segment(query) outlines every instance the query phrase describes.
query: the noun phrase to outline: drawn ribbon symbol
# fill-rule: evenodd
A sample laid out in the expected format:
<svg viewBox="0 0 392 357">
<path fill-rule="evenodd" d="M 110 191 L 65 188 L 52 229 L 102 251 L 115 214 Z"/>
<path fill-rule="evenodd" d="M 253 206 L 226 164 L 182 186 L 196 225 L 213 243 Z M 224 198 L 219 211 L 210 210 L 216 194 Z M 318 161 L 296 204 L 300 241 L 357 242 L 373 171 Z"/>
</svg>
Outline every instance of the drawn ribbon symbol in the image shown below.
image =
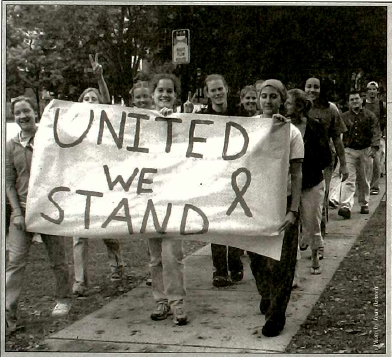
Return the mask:
<svg viewBox="0 0 392 357">
<path fill-rule="evenodd" d="M 251 183 L 251 174 L 249 170 L 245 168 L 239 168 L 232 174 L 231 183 L 233 189 L 236 195 L 235 199 L 230 206 L 226 213 L 228 216 L 232 214 L 238 203 L 239 203 L 244 211 L 246 216 L 253 217 L 252 213 L 250 209 L 246 203 L 243 197 Z M 246 181 L 244 185 L 240 191 L 239 186 L 238 188 L 237 178 L 241 173 L 245 173 L 246 177 Z"/>
</svg>

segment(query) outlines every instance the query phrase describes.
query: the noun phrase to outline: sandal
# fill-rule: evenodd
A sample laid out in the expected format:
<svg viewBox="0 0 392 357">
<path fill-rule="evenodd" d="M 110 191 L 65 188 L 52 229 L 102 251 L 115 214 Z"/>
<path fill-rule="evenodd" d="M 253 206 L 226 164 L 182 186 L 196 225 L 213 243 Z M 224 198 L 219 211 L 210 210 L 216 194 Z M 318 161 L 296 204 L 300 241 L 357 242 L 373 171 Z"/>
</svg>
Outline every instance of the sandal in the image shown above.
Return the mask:
<svg viewBox="0 0 392 357">
<path fill-rule="evenodd" d="M 318 250 L 312 250 L 312 265 L 310 270 L 312 275 L 317 275 L 321 274 L 321 269 L 319 263 Z"/>
<path fill-rule="evenodd" d="M 321 267 L 319 266 L 317 267 L 311 267 L 311 274 L 314 275 L 320 275 L 321 273 Z"/>
<path fill-rule="evenodd" d="M 319 261 L 320 259 L 321 261 L 324 257 L 324 247 L 319 247 L 318 252 Z"/>
<path fill-rule="evenodd" d="M 300 245 L 300 250 L 303 251 L 308 250 L 306 249 L 310 246 L 307 244 L 303 244 L 305 245 Z"/>
</svg>

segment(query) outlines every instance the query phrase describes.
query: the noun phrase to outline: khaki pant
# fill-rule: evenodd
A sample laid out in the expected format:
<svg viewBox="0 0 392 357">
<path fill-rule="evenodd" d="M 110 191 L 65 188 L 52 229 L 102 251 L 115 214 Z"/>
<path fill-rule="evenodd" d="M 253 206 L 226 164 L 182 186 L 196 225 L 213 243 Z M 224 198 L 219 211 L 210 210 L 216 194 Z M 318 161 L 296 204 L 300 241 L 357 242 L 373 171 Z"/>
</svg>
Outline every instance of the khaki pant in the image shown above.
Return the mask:
<svg viewBox="0 0 392 357">
<path fill-rule="evenodd" d="M 370 181 L 373 169 L 372 167 L 371 148 L 370 147 L 360 150 L 356 150 L 349 148 L 345 148 L 346 161 L 349 174 L 348 178 L 342 183 L 340 208 L 347 208 L 351 211 L 354 204 L 354 198 L 356 187 L 356 182 L 358 179 L 358 201 L 360 206 L 368 206 L 370 194 Z"/>
<path fill-rule="evenodd" d="M 154 300 L 158 303 L 167 303 L 171 306 L 180 305 L 184 304 L 184 299 L 186 295 L 184 271 L 184 262 L 183 243 L 181 239 L 163 238 L 152 238 L 148 241 L 150 253 L 150 267 L 152 283 L 152 289 Z"/>
<path fill-rule="evenodd" d="M 88 238 L 73 237 L 73 247 L 74 269 L 74 288 L 81 287 L 88 287 Z M 103 239 L 107 249 L 109 264 L 112 273 L 117 273 L 120 269 L 122 272 L 123 265 L 121 253 L 120 243 L 118 239 Z"/>
</svg>

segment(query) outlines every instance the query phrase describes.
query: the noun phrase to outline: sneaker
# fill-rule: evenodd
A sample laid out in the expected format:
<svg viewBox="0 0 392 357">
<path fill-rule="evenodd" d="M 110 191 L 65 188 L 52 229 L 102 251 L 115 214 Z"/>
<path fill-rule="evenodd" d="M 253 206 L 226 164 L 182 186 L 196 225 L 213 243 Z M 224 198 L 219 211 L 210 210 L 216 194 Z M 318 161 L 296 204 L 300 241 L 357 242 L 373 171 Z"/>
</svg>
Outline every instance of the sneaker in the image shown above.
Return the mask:
<svg viewBox="0 0 392 357">
<path fill-rule="evenodd" d="M 351 215 L 351 211 L 347 208 L 340 208 L 338 211 L 338 215 L 343 217 L 345 219 L 350 219 Z"/>
<path fill-rule="evenodd" d="M 319 260 L 323 260 L 324 258 L 324 247 L 319 247 L 318 252 L 318 254 Z"/>
<path fill-rule="evenodd" d="M 152 286 L 152 279 L 151 278 L 147 278 L 146 283 L 147 286 Z"/>
<path fill-rule="evenodd" d="M 244 271 L 242 270 L 238 271 L 232 271 L 231 274 L 231 279 L 233 283 L 242 281 L 242 280 L 244 276 Z"/>
<path fill-rule="evenodd" d="M 379 193 L 379 189 L 378 188 L 374 188 L 370 190 L 370 195 L 378 195 Z"/>
<path fill-rule="evenodd" d="M 299 247 L 301 251 L 306 251 L 309 246 L 310 245 L 306 244 L 301 243 Z"/>
<path fill-rule="evenodd" d="M 73 295 L 74 295 L 78 297 L 84 297 L 88 296 L 88 291 L 87 287 L 79 285 L 78 286 L 74 286 L 72 291 Z"/>
<path fill-rule="evenodd" d="M 163 320 L 169 317 L 167 316 L 172 314 L 172 312 L 169 305 L 166 303 L 158 303 L 156 309 L 152 312 L 150 316 L 152 320 Z"/>
<path fill-rule="evenodd" d="M 176 325 L 186 325 L 188 320 L 187 316 L 183 309 L 183 306 L 174 306 L 173 308 L 173 312 L 174 316 L 173 321 Z"/>
<path fill-rule="evenodd" d="M 232 281 L 229 276 L 219 276 L 217 275 L 213 277 L 213 286 L 216 287 L 224 287 L 232 285 Z"/>
<path fill-rule="evenodd" d="M 362 214 L 369 214 L 369 210 L 368 206 L 362 206 L 360 212 Z"/>
<path fill-rule="evenodd" d="M 65 317 L 69 312 L 71 308 L 71 304 L 67 302 L 58 302 L 54 308 L 52 312 L 52 317 L 58 318 Z"/>
</svg>

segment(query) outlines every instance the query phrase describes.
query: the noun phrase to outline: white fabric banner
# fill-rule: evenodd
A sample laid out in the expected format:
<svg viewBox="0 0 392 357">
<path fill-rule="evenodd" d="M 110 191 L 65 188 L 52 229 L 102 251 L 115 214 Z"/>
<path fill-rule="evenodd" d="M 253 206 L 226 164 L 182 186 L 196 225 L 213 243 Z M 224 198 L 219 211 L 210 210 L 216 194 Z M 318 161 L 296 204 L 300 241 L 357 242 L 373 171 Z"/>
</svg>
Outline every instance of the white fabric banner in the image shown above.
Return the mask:
<svg viewBox="0 0 392 357">
<path fill-rule="evenodd" d="M 26 222 L 28 231 L 57 235 L 93 238 L 116 238 L 165 237 L 204 241 L 233 246 L 280 260 L 282 237 L 277 230 L 285 217 L 289 154 L 289 125 L 272 119 L 176 113 L 164 119 L 155 111 L 107 105 L 91 105 L 54 100 L 46 108 L 36 134 L 27 205 Z"/>
</svg>

